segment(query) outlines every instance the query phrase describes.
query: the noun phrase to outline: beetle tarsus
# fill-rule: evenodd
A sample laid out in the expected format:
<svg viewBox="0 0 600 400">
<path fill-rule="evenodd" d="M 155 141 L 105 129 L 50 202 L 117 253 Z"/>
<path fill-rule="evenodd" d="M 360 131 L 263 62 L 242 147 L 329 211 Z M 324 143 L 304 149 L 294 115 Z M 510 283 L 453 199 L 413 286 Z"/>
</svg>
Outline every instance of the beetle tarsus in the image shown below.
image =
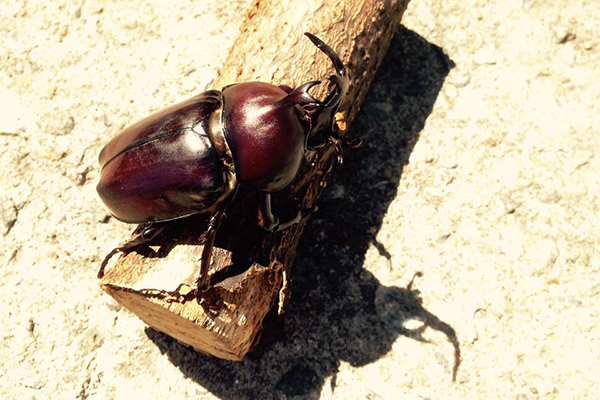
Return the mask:
<svg viewBox="0 0 600 400">
<path fill-rule="evenodd" d="M 298 211 L 297 215 L 293 218 L 283 223 L 280 223 L 275 231 L 276 232 L 278 232 L 286 229 L 293 225 L 297 224 L 298 223 L 303 219 L 310 215 L 318 210 L 318 206 L 314 205 L 314 206 Z"/>
<path fill-rule="evenodd" d="M 97 274 L 98 279 L 102 279 L 104 277 L 105 269 L 108 263 L 113 256 L 121 251 L 119 247 L 117 247 L 107 254 L 102 262 Z"/>
<path fill-rule="evenodd" d="M 224 308 L 224 302 L 222 298 L 215 299 L 214 301 L 210 302 L 203 298 L 199 300 L 199 303 L 207 314 L 218 315 L 220 311 Z"/>
<path fill-rule="evenodd" d="M 336 153 L 336 161 L 338 165 L 342 165 L 343 163 L 343 151 L 342 142 L 338 139 L 331 137 L 330 136 L 329 140 L 332 146 L 333 146 Z"/>
<path fill-rule="evenodd" d="M 288 228 L 293 225 L 299 223 L 302 217 L 301 212 L 298 212 L 295 217 L 284 222 L 280 222 L 270 231 L 275 232 L 279 232 Z"/>
</svg>

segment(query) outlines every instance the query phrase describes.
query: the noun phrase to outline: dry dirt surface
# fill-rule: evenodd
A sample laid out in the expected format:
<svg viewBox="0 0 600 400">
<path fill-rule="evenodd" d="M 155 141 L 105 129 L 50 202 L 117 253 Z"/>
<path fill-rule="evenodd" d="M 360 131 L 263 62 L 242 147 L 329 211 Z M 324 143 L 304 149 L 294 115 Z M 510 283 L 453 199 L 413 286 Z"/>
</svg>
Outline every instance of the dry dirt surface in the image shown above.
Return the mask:
<svg viewBox="0 0 600 400">
<path fill-rule="evenodd" d="M 362 147 L 347 151 L 303 237 L 295 264 L 292 300 L 283 317 L 269 316 L 261 343 L 252 355 L 238 364 L 201 355 L 150 329 L 99 289 L 95 275 L 102 257 L 133 230 L 110 217 L 94 192 L 98 178 L 97 153 L 109 138 L 131 122 L 210 87 L 243 20 L 248 1 L 195 1 L 170 6 L 158 1 L 139 2 L 4 1 L 0 6 L 0 217 L 1 312 L 0 389 L 1 399 L 229 399 L 592 399 L 600 394 L 600 207 L 598 178 L 600 174 L 600 1 L 571 2 L 555 0 L 413 0 L 352 131 L 365 139 Z"/>
</svg>

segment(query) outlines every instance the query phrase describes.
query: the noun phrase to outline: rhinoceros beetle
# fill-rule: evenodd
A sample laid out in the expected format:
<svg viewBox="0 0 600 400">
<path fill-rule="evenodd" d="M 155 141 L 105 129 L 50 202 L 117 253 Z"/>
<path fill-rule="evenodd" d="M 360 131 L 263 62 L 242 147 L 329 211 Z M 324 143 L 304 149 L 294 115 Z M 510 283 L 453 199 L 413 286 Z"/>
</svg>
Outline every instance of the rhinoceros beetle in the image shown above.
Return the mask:
<svg viewBox="0 0 600 400">
<path fill-rule="evenodd" d="M 164 225 L 159 223 L 202 213 L 211 215 L 205 235 L 196 295 L 202 305 L 202 294 L 209 289 L 208 268 L 215 237 L 226 207 L 235 194 L 239 184 L 260 191 L 261 199 L 259 210 L 263 228 L 269 231 L 279 231 L 301 221 L 302 211 L 289 221 L 280 222 L 271 212 L 271 193 L 280 191 L 290 185 L 299 171 L 305 152 L 331 142 L 339 149 L 340 139 L 333 120 L 350 83 L 342 61 L 332 49 L 313 34 L 304 33 L 312 42 L 329 57 L 337 73 L 328 77 L 328 93 L 321 102 L 309 94 L 309 89 L 322 82 L 310 81 L 294 89 L 261 82 L 236 83 L 225 87 L 221 91 L 210 90 L 154 114 L 125 129 L 106 144 L 99 154 L 101 173 L 97 189 L 101 199 L 115 218 L 126 223 L 142 224 L 132 239 L 113 250 L 104 261 L 98 274 L 101 278 L 109 258 L 118 252 L 126 252 L 150 240 L 163 230 Z"/>
</svg>

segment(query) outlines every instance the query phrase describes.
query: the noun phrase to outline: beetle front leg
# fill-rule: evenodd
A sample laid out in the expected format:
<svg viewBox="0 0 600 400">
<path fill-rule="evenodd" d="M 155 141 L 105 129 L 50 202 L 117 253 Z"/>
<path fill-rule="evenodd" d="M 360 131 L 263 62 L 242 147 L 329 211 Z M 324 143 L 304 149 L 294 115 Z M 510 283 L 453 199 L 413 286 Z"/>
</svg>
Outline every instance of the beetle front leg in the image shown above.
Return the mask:
<svg viewBox="0 0 600 400">
<path fill-rule="evenodd" d="M 151 240 L 164 230 L 165 225 L 157 225 L 153 223 L 148 223 L 140 226 L 136 231 L 133 237 L 124 243 L 114 249 L 106 256 L 101 265 L 97 275 L 99 279 L 103 278 L 105 269 L 110 259 L 116 254 L 120 252 L 125 253 Z"/>
<path fill-rule="evenodd" d="M 199 304 L 210 309 L 210 306 L 205 306 L 204 301 L 201 295 L 210 288 L 210 285 L 208 273 L 211 256 L 217 231 L 221 223 L 224 212 L 222 211 L 216 211 L 211 218 L 206 231 L 204 235 L 205 239 L 204 246 L 201 257 L 201 263 L 199 275 L 196 282 L 197 290 L 196 298 Z"/>
</svg>

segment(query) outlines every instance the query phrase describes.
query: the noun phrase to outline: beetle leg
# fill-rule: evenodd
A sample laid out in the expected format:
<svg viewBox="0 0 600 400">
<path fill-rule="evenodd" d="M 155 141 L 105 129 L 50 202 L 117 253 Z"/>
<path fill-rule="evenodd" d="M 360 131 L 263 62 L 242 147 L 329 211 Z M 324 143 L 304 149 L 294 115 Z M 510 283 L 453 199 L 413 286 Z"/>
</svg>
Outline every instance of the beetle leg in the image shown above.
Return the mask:
<svg viewBox="0 0 600 400">
<path fill-rule="evenodd" d="M 300 222 L 304 217 L 317 210 L 316 206 L 305 210 L 298 211 L 295 217 L 281 223 L 278 218 L 273 215 L 271 205 L 271 197 L 269 193 L 262 192 L 261 195 L 261 201 L 259 207 L 259 225 L 264 229 L 271 232 L 278 232 L 286 229 L 291 226 Z"/>
<path fill-rule="evenodd" d="M 343 148 L 341 144 L 341 141 L 330 136 L 329 140 L 332 145 L 333 146 L 337 156 L 336 159 L 338 165 L 342 165 L 343 163 Z"/>
<path fill-rule="evenodd" d="M 120 252 L 124 253 L 128 252 L 134 248 L 148 242 L 158 235 L 165 227 L 165 225 L 157 225 L 153 223 L 148 223 L 140 226 L 136 231 L 133 237 L 124 243 L 112 250 L 104 259 L 98 272 L 98 278 L 101 279 L 104 275 L 105 269 L 110 259 L 116 254 Z"/>
<path fill-rule="evenodd" d="M 269 193 L 261 193 L 261 197 L 258 211 L 259 213 L 259 225 L 264 229 L 268 231 L 275 231 L 279 224 L 278 218 L 273 215 L 271 207 L 271 197 Z"/>
<path fill-rule="evenodd" d="M 202 293 L 209 289 L 210 285 L 208 273 L 209 266 L 217 230 L 219 229 L 224 212 L 220 210 L 214 213 L 209 221 L 207 229 L 204 235 L 205 239 L 204 246 L 201 257 L 201 263 L 199 275 L 196 281 L 197 287 L 197 292 L 196 296 L 199 303 L 204 306 L 203 304 Z"/>
</svg>

